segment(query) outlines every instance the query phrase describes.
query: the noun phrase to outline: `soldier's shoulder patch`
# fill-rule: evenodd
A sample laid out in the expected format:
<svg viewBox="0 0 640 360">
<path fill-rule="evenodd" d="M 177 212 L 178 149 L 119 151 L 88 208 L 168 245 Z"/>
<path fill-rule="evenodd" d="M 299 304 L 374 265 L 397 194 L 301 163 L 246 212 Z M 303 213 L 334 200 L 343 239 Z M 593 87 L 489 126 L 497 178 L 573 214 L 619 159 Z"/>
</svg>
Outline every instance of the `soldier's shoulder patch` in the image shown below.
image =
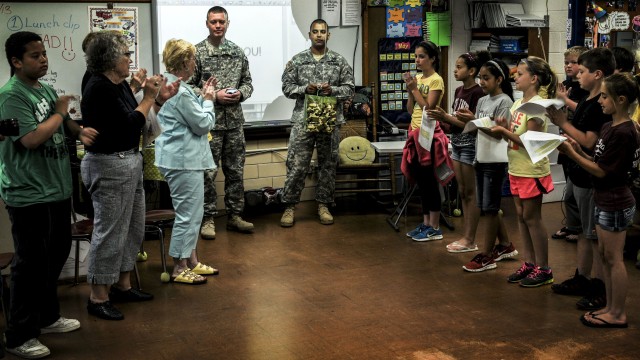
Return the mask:
<svg viewBox="0 0 640 360">
<path fill-rule="evenodd" d="M 288 69 L 293 66 L 293 60 L 289 60 L 286 65 L 285 68 L 285 69 L 289 70 Z"/>
</svg>

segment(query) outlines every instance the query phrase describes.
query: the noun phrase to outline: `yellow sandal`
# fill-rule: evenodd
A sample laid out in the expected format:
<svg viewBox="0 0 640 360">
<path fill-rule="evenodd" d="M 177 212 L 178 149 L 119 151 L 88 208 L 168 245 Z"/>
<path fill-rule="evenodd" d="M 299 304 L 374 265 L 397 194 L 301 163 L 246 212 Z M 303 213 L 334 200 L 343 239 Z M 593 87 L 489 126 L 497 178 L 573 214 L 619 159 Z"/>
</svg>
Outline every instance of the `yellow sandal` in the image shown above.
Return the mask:
<svg viewBox="0 0 640 360">
<path fill-rule="evenodd" d="M 207 282 L 206 278 L 195 273 L 188 268 L 176 276 L 171 276 L 171 282 L 178 283 L 193 285 L 198 285 L 203 284 Z"/>
<path fill-rule="evenodd" d="M 193 273 L 200 275 L 215 275 L 219 274 L 219 270 L 207 265 L 203 264 L 200 261 L 192 270 Z"/>
</svg>

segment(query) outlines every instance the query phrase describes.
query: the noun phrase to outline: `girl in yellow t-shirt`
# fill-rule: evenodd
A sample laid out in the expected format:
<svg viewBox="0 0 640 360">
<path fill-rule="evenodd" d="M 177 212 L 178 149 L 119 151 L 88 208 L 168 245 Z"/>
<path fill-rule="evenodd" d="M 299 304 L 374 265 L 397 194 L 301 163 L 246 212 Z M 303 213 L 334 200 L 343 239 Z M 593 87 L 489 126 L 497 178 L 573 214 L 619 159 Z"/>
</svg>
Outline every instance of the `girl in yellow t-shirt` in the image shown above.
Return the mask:
<svg viewBox="0 0 640 360">
<path fill-rule="evenodd" d="M 437 72 L 440 60 L 440 52 L 436 45 L 429 41 L 422 41 L 416 46 L 415 53 L 416 68 L 422 72 L 414 77 L 408 72 L 404 74 L 404 79 L 408 93 L 408 100 L 407 109 L 411 116 L 410 132 L 419 131 L 421 125 L 423 108 L 432 109 L 440 105 L 444 92 L 444 82 L 442 78 Z M 434 174 L 433 165 L 425 166 L 420 165 L 417 159 L 411 163 L 415 164 L 412 170 L 421 194 L 423 217 L 423 223 L 419 224 L 414 230 L 409 231 L 406 235 L 416 241 L 423 241 L 438 240 L 443 238 L 439 225 L 441 206 L 441 200 L 439 184 Z M 437 122 L 435 132 L 442 131 Z"/>
<path fill-rule="evenodd" d="M 547 232 L 541 219 L 542 195 L 553 191 L 553 184 L 550 173 L 549 160 L 545 158 L 534 164 L 528 155 L 519 136 L 528 131 L 546 132 L 548 120 L 545 114 L 535 115 L 527 115 L 516 110 L 521 104 L 541 98 L 538 94 L 541 87 L 546 87 L 548 98 L 554 98 L 557 81 L 556 77 L 547 62 L 538 57 L 530 56 L 519 63 L 517 67 L 516 80 L 516 89 L 523 91 L 523 98 L 515 102 L 511 108 L 511 117 L 509 125 L 505 119 L 496 119 L 497 125 L 491 130 L 500 135 L 509 142 L 508 155 L 508 169 L 511 192 L 514 200 L 518 218 L 519 233 L 523 243 L 524 262 L 518 270 L 508 277 L 508 281 L 526 287 L 534 287 L 553 283 L 553 275 L 548 263 L 548 249 Z"/>
</svg>

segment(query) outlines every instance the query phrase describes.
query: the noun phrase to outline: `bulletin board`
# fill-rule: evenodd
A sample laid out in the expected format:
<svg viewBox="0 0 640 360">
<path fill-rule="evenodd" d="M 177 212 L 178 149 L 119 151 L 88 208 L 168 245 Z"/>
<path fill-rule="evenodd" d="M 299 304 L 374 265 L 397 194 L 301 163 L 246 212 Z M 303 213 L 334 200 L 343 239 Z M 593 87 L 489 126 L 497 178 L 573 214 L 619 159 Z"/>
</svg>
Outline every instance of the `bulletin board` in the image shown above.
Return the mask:
<svg viewBox="0 0 640 360">
<path fill-rule="evenodd" d="M 640 49 L 640 1 L 634 0 L 616 0 L 612 1 L 597 1 L 587 2 L 584 27 L 585 31 L 584 38 L 584 46 L 589 48 L 598 47 L 608 47 L 619 46 L 627 48 L 634 51 Z"/>
<path fill-rule="evenodd" d="M 383 38 L 378 41 L 378 86 L 379 90 L 378 95 L 379 114 L 393 122 L 397 122 L 397 118 L 403 113 L 407 113 L 407 108 L 408 94 L 406 90 L 406 85 L 402 76 L 406 72 L 410 72 L 414 77 L 417 73 L 415 61 L 415 48 L 422 41 L 422 37 L 404 37 L 402 38 Z"/>
</svg>

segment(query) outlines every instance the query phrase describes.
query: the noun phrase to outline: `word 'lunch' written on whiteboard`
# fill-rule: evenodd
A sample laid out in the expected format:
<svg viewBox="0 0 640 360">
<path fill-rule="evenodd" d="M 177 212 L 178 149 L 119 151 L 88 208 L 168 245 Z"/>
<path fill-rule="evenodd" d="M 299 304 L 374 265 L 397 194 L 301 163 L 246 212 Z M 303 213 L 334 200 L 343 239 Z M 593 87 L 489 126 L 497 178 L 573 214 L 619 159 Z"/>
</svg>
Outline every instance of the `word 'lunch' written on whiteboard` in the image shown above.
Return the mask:
<svg viewBox="0 0 640 360">
<path fill-rule="evenodd" d="M 0 36 L 3 48 L 5 40 L 12 34 L 19 31 L 28 31 L 33 32 L 41 36 L 48 58 L 48 72 L 41 80 L 51 85 L 59 95 L 80 95 L 81 80 L 86 70 L 86 64 L 81 45 L 84 38 L 89 31 L 89 7 L 105 6 L 101 3 L 0 3 Z M 152 71 L 152 62 L 151 33 L 138 34 L 138 46 L 140 53 L 140 66 Z M 129 4 L 137 7 L 139 16 L 139 29 L 147 29 L 151 27 L 150 10 L 150 4 L 138 3 Z M 0 87 L 9 80 L 10 70 L 5 54 L 0 62 Z"/>
</svg>

